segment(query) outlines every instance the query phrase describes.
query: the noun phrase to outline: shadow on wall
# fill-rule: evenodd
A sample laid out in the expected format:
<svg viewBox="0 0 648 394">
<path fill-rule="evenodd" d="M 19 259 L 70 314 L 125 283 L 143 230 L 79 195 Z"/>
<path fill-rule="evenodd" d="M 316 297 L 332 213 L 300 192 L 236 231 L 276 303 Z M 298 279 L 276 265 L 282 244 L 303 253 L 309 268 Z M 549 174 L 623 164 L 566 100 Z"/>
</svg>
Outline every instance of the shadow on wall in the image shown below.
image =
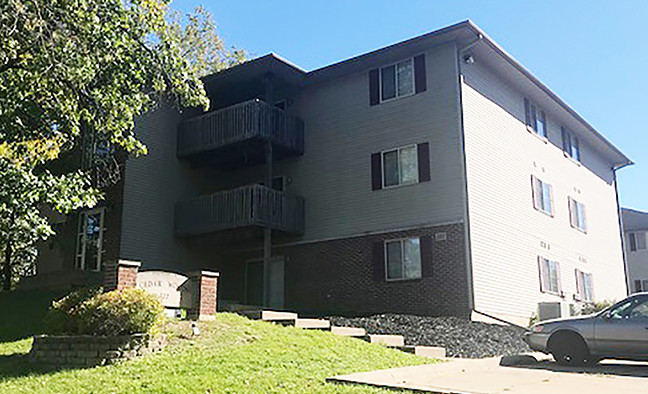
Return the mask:
<svg viewBox="0 0 648 394">
<path fill-rule="evenodd" d="M 53 300 L 61 298 L 66 292 L 61 291 L 22 291 L 0 292 L 0 343 L 7 342 L 11 342 L 31 337 L 34 335 L 43 333 L 43 319 L 47 311 Z"/>
</svg>

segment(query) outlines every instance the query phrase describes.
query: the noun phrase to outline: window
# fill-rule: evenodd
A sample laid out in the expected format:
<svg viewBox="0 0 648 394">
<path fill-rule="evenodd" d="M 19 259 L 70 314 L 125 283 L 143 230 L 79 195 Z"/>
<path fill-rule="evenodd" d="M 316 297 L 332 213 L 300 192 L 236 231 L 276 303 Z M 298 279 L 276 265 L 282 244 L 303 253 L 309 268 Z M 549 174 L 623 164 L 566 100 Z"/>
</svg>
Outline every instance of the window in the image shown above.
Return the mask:
<svg viewBox="0 0 648 394">
<path fill-rule="evenodd" d="M 527 128 L 532 131 L 539 136 L 546 139 L 547 137 L 547 123 L 546 116 L 545 112 L 532 103 L 527 99 L 524 100 L 525 108 L 525 115 Z"/>
<path fill-rule="evenodd" d="M 593 301 L 593 292 L 592 275 L 588 273 L 585 273 L 577 269 L 575 270 L 576 280 L 576 296 L 578 300 L 589 302 Z"/>
<path fill-rule="evenodd" d="M 644 296 L 637 296 L 631 298 L 612 308 L 609 313 L 609 316 L 614 319 L 636 319 L 634 318 L 643 319 L 648 318 L 648 297 Z"/>
<path fill-rule="evenodd" d="M 542 257 L 538 257 L 540 276 L 540 286 L 541 292 L 561 295 L 562 291 L 561 289 L 560 272 L 559 263 Z"/>
<path fill-rule="evenodd" d="M 103 251 L 104 215 L 104 208 L 81 212 L 79 216 L 77 239 L 76 268 L 81 270 L 100 271 L 101 267 L 104 250 Z"/>
<path fill-rule="evenodd" d="M 634 251 L 643 250 L 647 249 L 646 232 L 634 232 L 628 234 L 629 240 L 630 251 Z"/>
<path fill-rule="evenodd" d="M 569 197 L 568 201 L 569 205 L 570 218 L 571 226 L 584 232 L 586 232 L 586 227 L 585 206 L 581 203 Z"/>
<path fill-rule="evenodd" d="M 534 208 L 551 216 L 553 216 L 553 201 L 552 186 L 549 184 L 539 179 L 532 175 L 532 189 Z"/>
<path fill-rule="evenodd" d="M 414 72 L 413 59 L 411 58 L 395 64 L 380 68 L 380 77 L 381 101 L 385 101 L 396 98 L 414 94 Z"/>
<path fill-rule="evenodd" d="M 637 292 L 648 291 L 648 279 L 636 279 L 638 280 L 634 280 L 635 292 Z"/>
<path fill-rule="evenodd" d="M 578 162 L 580 162 L 580 153 L 579 142 L 577 138 L 571 132 L 564 128 L 562 128 L 563 152 L 564 150 L 565 155 Z"/>
<path fill-rule="evenodd" d="M 392 280 L 412 279 L 421 278 L 422 273 L 421 268 L 420 238 L 411 238 L 407 239 L 385 241 L 386 280 Z"/>
<path fill-rule="evenodd" d="M 419 181 L 417 145 L 411 145 L 396 149 L 382 152 L 383 172 L 383 187 L 388 187 L 416 183 Z"/>
</svg>

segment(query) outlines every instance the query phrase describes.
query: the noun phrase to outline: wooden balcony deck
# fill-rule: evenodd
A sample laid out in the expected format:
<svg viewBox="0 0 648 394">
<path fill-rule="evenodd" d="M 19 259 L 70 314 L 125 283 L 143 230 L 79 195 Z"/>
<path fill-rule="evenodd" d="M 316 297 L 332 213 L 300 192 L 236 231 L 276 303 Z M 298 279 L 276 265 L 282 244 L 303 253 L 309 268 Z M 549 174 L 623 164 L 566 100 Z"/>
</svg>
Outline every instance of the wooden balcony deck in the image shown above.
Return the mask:
<svg viewBox="0 0 648 394">
<path fill-rule="evenodd" d="M 287 233 L 302 234 L 304 230 L 305 203 L 302 197 L 289 195 L 261 185 L 251 185 L 207 195 L 201 196 L 176 204 L 175 213 L 175 231 L 178 236 L 191 236 L 246 227 L 267 227 Z"/>
<path fill-rule="evenodd" d="M 301 155 L 304 151 L 304 125 L 301 119 L 263 101 L 258 99 L 254 99 L 183 121 L 178 127 L 177 146 L 177 155 L 181 158 L 186 158 L 207 153 L 239 148 L 243 145 L 249 149 L 259 149 L 262 145 L 253 142 L 271 141 L 281 156 Z"/>
</svg>

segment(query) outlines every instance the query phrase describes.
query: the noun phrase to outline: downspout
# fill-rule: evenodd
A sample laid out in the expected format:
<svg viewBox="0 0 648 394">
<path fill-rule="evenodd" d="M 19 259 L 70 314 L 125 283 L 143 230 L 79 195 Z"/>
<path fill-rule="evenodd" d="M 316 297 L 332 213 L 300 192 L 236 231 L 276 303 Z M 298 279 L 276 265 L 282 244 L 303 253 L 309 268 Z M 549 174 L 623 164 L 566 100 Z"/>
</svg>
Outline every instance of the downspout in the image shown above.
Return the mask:
<svg viewBox="0 0 648 394">
<path fill-rule="evenodd" d="M 463 198 L 465 204 L 464 217 L 464 235 L 466 259 L 466 270 L 468 301 L 468 308 L 471 314 L 475 307 L 472 260 L 472 256 L 470 236 L 469 204 L 468 199 L 467 170 L 466 155 L 465 150 L 463 100 L 463 93 L 462 89 L 463 77 L 461 70 L 462 53 L 479 43 L 483 38 L 482 34 L 478 34 L 475 40 L 463 47 L 457 49 L 456 67 L 457 77 L 457 89 L 456 93 L 458 113 L 458 123 L 461 157 L 461 161 L 464 183 L 462 190 Z"/>
<path fill-rule="evenodd" d="M 618 222 L 619 226 L 622 251 L 622 255 L 624 266 L 624 272 L 626 283 L 626 295 L 630 295 L 632 291 L 631 288 L 631 281 L 629 276 L 628 263 L 626 254 L 625 243 L 625 235 L 622 214 L 619 199 L 617 179 L 616 171 L 628 165 L 630 165 L 633 163 L 625 163 L 620 165 L 616 165 L 611 168 L 613 176 L 616 203 L 617 207 Z"/>
</svg>

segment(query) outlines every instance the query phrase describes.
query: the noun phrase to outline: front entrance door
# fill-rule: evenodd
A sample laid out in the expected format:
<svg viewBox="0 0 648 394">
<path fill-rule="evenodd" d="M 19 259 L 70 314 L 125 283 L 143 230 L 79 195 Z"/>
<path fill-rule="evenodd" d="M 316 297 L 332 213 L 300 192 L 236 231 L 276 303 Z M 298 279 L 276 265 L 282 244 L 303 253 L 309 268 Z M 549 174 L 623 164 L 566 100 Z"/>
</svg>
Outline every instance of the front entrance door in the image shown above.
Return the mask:
<svg viewBox="0 0 648 394">
<path fill-rule="evenodd" d="M 246 263 L 246 304 L 253 305 L 263 305 L 263 260 L 251 260 Z M 269 292 L 268 307 L 280 309 L 284 307 L 284 262 L 282 258 L 275 258 L 270 261 L 268 284 L 269 288 Z"/>
</svg>

